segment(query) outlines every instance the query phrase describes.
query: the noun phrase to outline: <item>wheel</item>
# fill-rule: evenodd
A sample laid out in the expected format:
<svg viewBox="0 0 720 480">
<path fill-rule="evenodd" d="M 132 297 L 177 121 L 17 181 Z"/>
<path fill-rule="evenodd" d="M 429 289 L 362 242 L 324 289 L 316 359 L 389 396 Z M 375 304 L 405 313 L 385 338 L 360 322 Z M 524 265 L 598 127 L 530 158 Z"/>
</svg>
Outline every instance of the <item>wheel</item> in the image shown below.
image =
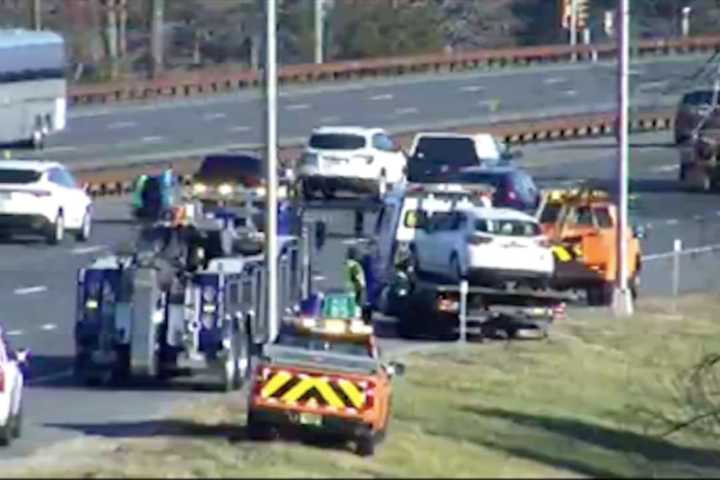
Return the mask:
<svg viewBox="0 0 720 480">
<path fill-rule="evenodd" d="M 13 439 L 13 434 L 12 436 L 13 430 L 13 419 L 12 415 L 9 415 L 5 425 L 0 428 L 0 446 L 9 446 Z"/>
<path fill-rule="evenodd" d="M 411 267 L 415 273 L 416 274 L 420 274 L 422 271 L 420 262 L 419 257 L 414 247 L 410 247 L 411 263 Z"/>
<path fill-rule="evenodd" d="M 64 218 L 62 212 L 59 212 L 57 217 L 54 223 L 49 226 L 47 235 L 46 239 L 48 244 L 55 245 L 60 244 L 64 239 L 65 231 Z"/>
<path fill-rule="evenodd" d="M 21 400 L 18 411 L 13 417 L 12 427 L 11 434 L 13 438 L 20 438 L 22 433 L 23 413 L 23 409 L 22 402 Z"/>
<path fill-rule="evenodd" d="M 631 277 L 631 278 L 628 285 L 632 296 L 633 301 L 637 300 L 639 294 L 640 280 L 639 276 L 640 275 L 636 274 Z"/>
<path fill-rule="evenodd" d="M 682 182 L 686 181 L 687 173 L 687 169 L 685 164 L 681 164 L 679 169 L 678 180 Z"/>
<path fill-rule="evenodd" d="M 587 288 L 587 302 L 589 306 L 609 306 L 612 302 L 612 295 L 613 291 L 612 287 L 612 283 L 604 282 L 602 284 L 593 286 Z"/>
<path fill-rule="evenodd" d="M 456 254 L 453 254 L 450 259 L 450 270 L 453 280 L 459 283 L 463 279 L 465 275 L 464 275 L 460 266 L 458 258 Z"/>
<path fill-rule="evenodd" d="M 310 187 L 308 181 L 304 180 L 303 180 L 299 182 L 299 183 L 301 194 L 304 200 L 309 201 L 314 199 L 314 193 Z"/>
<path fill-rule="evenodd" d="M 233 329 L 230 340 L 230 346 L 227 357 L 224 362 L 223 367 L 223 391 L 230 392 L 238 389 L 241 382 L 239 377 L 240 373 L 238 367 L 238 335 L 234 328 Z"/>
<path fill-rule="evenodd" d="M 277 431 L 273 426 L 257 421 L 254 417 L 253 412 L 249 410 L 247 420 L 247 435 L 250 440 L 255 441 L 269 441 L 274 440 L 277 436 Z"/>
<path fill-rule="evenodd" d="M 83 221 L 80 230 L 77 232 L 76 237 L 77 241 L 82 242 L 87 242 L 90 238 L 92 226 L 92 222 L 90 214 L 86 213 L 83 218 Z"/>
<path fill-rule="evenodd" d="M 365 457 L 373 456 L 375 452 L 376 441 L 374 436 L 371 432 L 360 436 L 356 439 L 356 451 L 358 455 Z"/>
</svg>

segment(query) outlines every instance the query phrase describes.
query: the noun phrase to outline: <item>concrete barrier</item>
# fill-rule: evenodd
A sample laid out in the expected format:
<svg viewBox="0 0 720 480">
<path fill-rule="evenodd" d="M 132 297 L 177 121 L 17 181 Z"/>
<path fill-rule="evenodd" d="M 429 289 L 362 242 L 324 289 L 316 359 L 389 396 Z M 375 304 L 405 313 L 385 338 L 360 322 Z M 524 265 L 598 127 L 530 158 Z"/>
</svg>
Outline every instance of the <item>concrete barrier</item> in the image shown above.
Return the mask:
<svg viewBox="0 0 720 480">
<path fill-rule="evenodd" d="M 616 57 L 616 52 L 614 44 L 577 45 L 575 47 L 560 45 L 527 47 L 434 54 L 406 57 L 385 58 L 317 64 L 288 65 L 279 69 L 278 78 L 280 84 L 304 84 L 320 82 L 347 81 L 369 78 L 402 76 L 407 74 L 453 72 L 481 68 L 498 68 L 563 63 L 570 62 L 574 55 L 578 62 L 592 62 Z M 172 74 L 153 80 L 131 80 L 100 84 L 71 86 L 68 93 L 69 103 L 73 105 L 106 104 L 129 101 L 152 101 L 164 98 L 178 98 L 227 92 L 256 87 L 263 81 L 257 71 L 245 70 L 230 71 L 226 68 Z M 720 35 L 676 39 L 640 41 L 633 49 L 633 55 L 638 58 L 720 51 Z"/>
</svg>

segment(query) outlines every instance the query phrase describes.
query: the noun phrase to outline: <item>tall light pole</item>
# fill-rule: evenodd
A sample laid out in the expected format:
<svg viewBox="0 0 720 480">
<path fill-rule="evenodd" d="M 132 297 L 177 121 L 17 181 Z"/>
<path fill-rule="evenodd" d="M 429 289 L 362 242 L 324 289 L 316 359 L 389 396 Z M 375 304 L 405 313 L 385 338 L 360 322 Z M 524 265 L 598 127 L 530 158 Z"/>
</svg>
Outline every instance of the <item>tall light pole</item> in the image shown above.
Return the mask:
<svg viewBox="0 0 720 480">
<path fill-rule="evenodd" d="M 577 0 L 571 0 L 570 9 L 570 46 L 575 47 L 577 43 Z M 576 59 L 576 55 L 574 52 L 572 55 L 572 60 L 575 61 Z"/>
<path fill-rule="evenodd" d="M 266 93 L 266 169 L 265 255 L 266 293 L 267 300 L 266 305 L 269 340 L 272 341 L 276 336 L 279 328 L 278 313 L 278 255 L 277 232 L 277 63 L 276 52 L 277 4 L 276 0 L 267 0 L 266 15 L 266 66 L 265 71 Z"/>
<path fill-rule="evenodd" d="M 314 0 L 314 21 L 315 45 L 314 60 L 316 64 L 322 64 L 324 57 L 324 0 Z"/>
<path fill-rule="evenodd" d="M 151 4 L 151 75 L 154 79 L 161 73 L 164 67 L 164 53 L 163 30 L 164 22 L 165 0 L 152 0 Z"/>
<path fill-rule="evenodd" d="M 690 6 L 686 6 L 682 8 L 682 13 L 681 28 L 682 36 L 685 37 L 689 36 L 690 32 L 690 14 L 692 10 Z"/>
<path fill-rule="evenodd" d="M 616 250 L 617 254 L 616 271 L 616 284 L 613 296 L 613 310 L 617 316 L 628 316 L 633 314 L 633 302 L 632 295 L 628 288 L 627 275 L 628 201 L 629 173 L 628 165 L 629 153 L 629 50 L 629 0 L 618 0 L 618 39 L 618 119 L 617 126 L 618 156 L 617 181 L 618 203 L 619 210 L 616 231 Z"/>
</svg>

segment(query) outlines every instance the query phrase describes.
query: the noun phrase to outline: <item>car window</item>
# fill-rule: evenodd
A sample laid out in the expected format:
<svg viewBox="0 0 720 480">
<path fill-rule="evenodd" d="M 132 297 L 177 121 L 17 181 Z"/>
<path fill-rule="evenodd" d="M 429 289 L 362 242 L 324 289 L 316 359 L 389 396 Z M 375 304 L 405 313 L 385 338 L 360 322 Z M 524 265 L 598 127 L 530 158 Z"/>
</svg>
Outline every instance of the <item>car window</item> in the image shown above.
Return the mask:
<svg viewBox="0 0 720 480">
<path fill-rule="evenodd" d="M 547 203 L 543 209 L 539 219 L 540 223 L 546 224 L 551 223 L 556 223 L 560 214 L 562 209 L 562 205 L 558 203 Z"/>
<path fill-rule="evenodd" d="M 344 341 L 337 339 L 330 340 L 320 336 L 310 335 L 306 336 L 289 334 L 281 332 L 276 343 L 283 346 L 300 348 L 311 351 L 322 351 L 357 356 L 372 357 L 372 353 L 368 347 L 361 343 L 348 341 Z"/>
<path fill-rule="evenodd" d="M 599 228 L 610 228 L 613 226 L 613 222 L 608 207 L 595 207 L 594 210 L 594 214 Z"/>
<path fill-rule="evenodd" d="M 683 96 L 682 104 L 688 106 L 697 106 L 708 105 L 712 103 L 713 95 L 713 91 L 696 91 L 687 94 Z"/>
<path fill-rule="evenodd" d="M 414 154 L 414 158 L 425 163 L 454 166 L 459 167 L 479 165 L 479 160 L 476 153 L 474 141 L 468 138 L 436 137 L 421 137 L 418 142 Z"/>
<path fill-rule="evenodd" d="M 579 226 L 594 226 L 593 217 L 592 211 L 590 207 L 577 207 L 575 219 L 575 224 Z"/>
<path fill-rule="evenodd" d="M 309 141 L 309 145 L 311 148 L 323 150 L 355 150 L 364 148 L 366 145 L 366 138 L 360 135 L 350 134 L 316 134 L 312 135 Z"/>
<path fill-rule="evenodd" d="M 260 158 L 248 155 L 209 155 L 204 159 L 200 168 L 193 177 L 199 181 L 223 181 L 251 179 L 261 179 L 264 175 L 263 162 Z"/>
<path fill-rule="evenodd" d="M 415 209 L 413 210 L 408 210 L 405 215 L 403 223 L 406 228 L 416 228 L 418 224 L 423 221 L 427 221 L 428 216 L 426 210 Z"/>
<path fill-rule="evenodd" d="M 12 169 L 6 168 L 4 169 L 0 168 L 0 184 L 27 184 L 36 182 L 42 177 L 42 172 L 28 169 Z"/>
<path fill-rule="evenodd" d="M 62 182 L 63 180 L 63 185 L 69 188 L 77 188 L 77 184 L 74 177 L 73 176 L 68 170 L 64 169 L 60 169 L 60 175 Z"/>
<path fill-rule="evenodd" d="M 466 183 L 476 185 L 487 185 L 497 189 L 501 188 L 504 175 L 499 173 L 485 172 L 464 172 L 459 177 L 459 183 Z"/>
<path fill-rule="evenodd" d="M 58 168 L 51 168 L 48 173 L 48 177 L 49 181 L 57 185 L 61 186 L 65 186 L 61 172 Z"/>
<path fill-rule="evenodd" d="M 379 150 L 387 152 L 394 152 L 396 149 L 394 143 L 388 136 L 384 134 L 379 133 L 372 136 L 372 141 L 373 147 Z"/>
<path fill-rule="evenodd" d="M 522 237 L 531 237 L 540 235 L 541 232 L 538 224 L 531 221 L 512 219 L 492 219 L 490 220 L 476 220 L 475 225 L 475 230 L 479 232 L 505 236 Z"/>
</svg>

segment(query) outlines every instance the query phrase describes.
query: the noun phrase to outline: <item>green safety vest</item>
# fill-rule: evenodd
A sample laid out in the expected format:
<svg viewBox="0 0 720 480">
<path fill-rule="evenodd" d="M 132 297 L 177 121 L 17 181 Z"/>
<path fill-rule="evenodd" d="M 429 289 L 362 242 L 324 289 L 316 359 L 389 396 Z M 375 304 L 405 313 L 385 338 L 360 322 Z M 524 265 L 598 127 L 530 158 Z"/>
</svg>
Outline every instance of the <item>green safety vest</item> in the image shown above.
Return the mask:
<svg viewBox="0 0 720 480">
<path fill-rule="evenodd" d="M 132 193 L 132 197 L 131 201 L 134 208 L 139 209 L 142 207 L 142 195 L 143 189 L 148 178 L 148 175 L 142 175 L 135 181 L 135 186 Z"/>
<path fill-rule="evenodd" d="M 357 287 L 364 288 L 365 286 L 365 277 L 363 269 L 360 263 L 354 260 L 347 260 L 345 265 L 346 271 L 346 285 L 349 290 L 354 291 Z"/>
</svg>

